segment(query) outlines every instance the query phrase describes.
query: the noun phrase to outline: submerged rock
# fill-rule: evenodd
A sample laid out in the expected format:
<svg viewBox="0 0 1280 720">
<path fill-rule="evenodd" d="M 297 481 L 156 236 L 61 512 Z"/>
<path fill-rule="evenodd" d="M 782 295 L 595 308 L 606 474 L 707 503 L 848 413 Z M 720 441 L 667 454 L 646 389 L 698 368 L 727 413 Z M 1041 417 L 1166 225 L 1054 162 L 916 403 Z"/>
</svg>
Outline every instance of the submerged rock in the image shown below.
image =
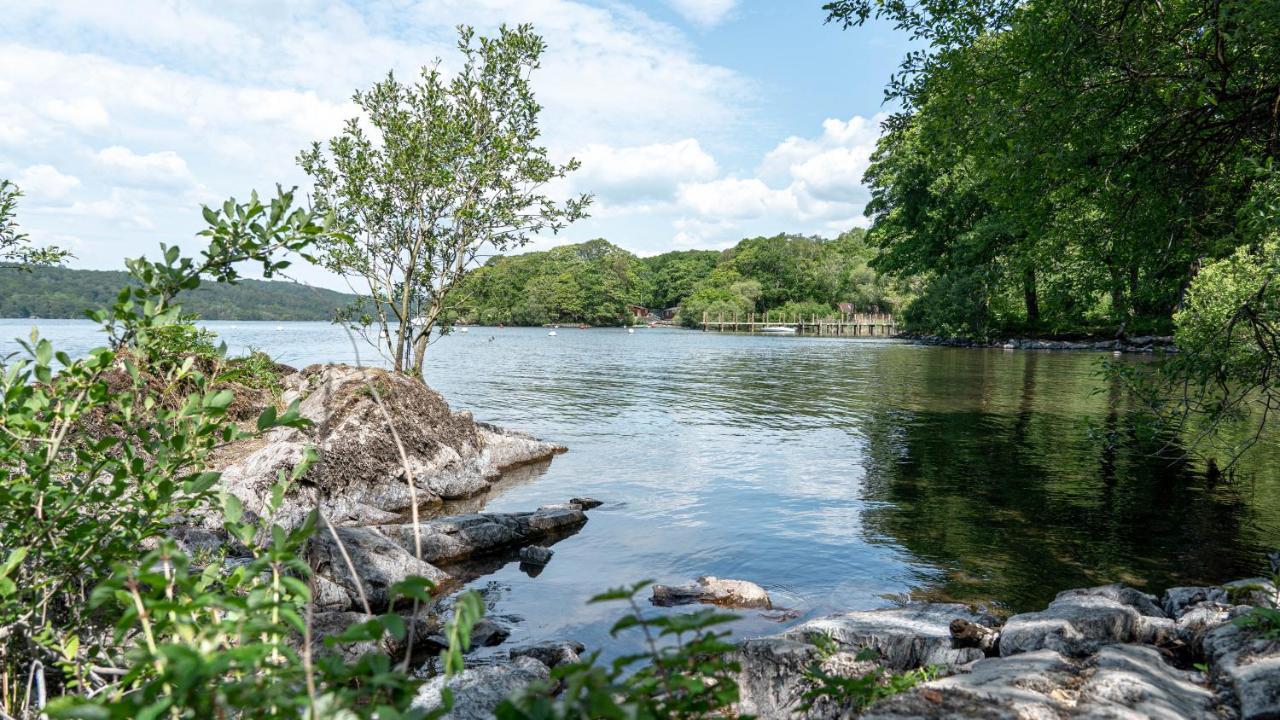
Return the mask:
<svg viewBox="0 0 1280 720">
<path fill-rule="evenodd" d="M 549 563 L 555 552 L 543 546 L 526 546 L 520 550 L 519 557 L 522 563 L 541 566 Z"/>
<path fill-rule="evenodd" d="M 421 506 L 483 493 L 505 468 L 550 458 L 565 448 L 523 434 L 476 422 L 468 412 L 453 412 L 441 395 L 414 378 L 380 369 L 333 365 L 316 365 L 284 378 L 283 403 L 299 400 L 299 412 L 313 424 L 305 429 L 280 428 L 261 438 L 234 444 L 220 453 L 218 463 L 225 489 L 238 497 L 248 512 L 263 514 L 280 470 L 289 473 L 301 462 L 309 445 L 321 451 L 319 460 L 289 492 L 275 520 L 288 528 L 298 525 L 316 506 L 334 525 L 366 525 L 396 521 L 412 507 L 414 498 Z M 406 479 L 406 464 L 399 453 L 402 445 L 413 482 L 413 493 Z"/>
<path fill-rule="evenodd" d="M 551 668 L 564 664 L 576 663 L 580 661 L 580 655 L 586 649 L 583 644 L 573 641 L 546 641 L 540 643 L 513 648 L 507 652 L 511 660 L 520 657 L 528 657 L 536 660 Z"/>
<path fill-rule="evenodd" d="M 1058 594 L 1044 611 L 1015 615 L 1009 618 L 1001 631 L 999 649 L 1002 657 L 1043 649 L 1050 649 L 1072 657 L 1083 657 L 1096 651 L 1101 646 L 1116 643 L 1143 643 L 1164 644 L 1176 639 L 1176 630 L 1173 622 L 1155 602 L 1155 598 L 1123 585 L 1109 585 L 1093 588 L 1069 590 Z"/>
<path fill-rule="evenodd" d="M 748 581 L 718 578 L 711 576 L 698 577 L 695 584 L 678 587 L 655 585 L 652 589 L 652 601 L 655 605 L 668 606 L 697 603 L 713 604 L 733 608 L 756 608 L 771 609 L 772 604 L 768 593 L 758 585 Z"/>
</svg>

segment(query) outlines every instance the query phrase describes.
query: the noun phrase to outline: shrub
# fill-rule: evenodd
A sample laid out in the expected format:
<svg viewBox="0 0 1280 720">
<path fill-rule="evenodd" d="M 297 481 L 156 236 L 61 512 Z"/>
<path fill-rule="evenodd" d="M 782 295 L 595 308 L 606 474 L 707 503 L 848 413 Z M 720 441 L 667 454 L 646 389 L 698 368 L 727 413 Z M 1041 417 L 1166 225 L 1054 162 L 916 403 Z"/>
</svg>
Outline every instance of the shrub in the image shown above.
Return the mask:
<svg viewBox="0 0 1280 720">
<path fill-rule="evenodd" d="M 291 209 L 292 193 L 281 193 L 266 206 L 257 199 L 206 210 L 208 247 L 198 260 L 181 256 L 178 248 L 164 248 L 161 261 L 131 260 L 127 263 L 134 284 L 121 290 L 113 304 L 90 314 L 106 329 L 111 344 L 75 360 L 35 335 L 24 346 L 26 356 L 0 360 L 0 638 L 0 715 L 11 717 L 172 718 L 299 716 L 396 718 L 424 715 L 405 711 L 415 681 L 386 657 L 369 656 L 348 667 L 310 651 L 308 567 L 300 552 L 317 519 L 288 531 L 267 518 L 243 519 L 237 499 L 216 493 L 219 474 L 208 469 L 212 451 L 250 433 L 304 424 L 296 409 L 267 408 L 251 431 L 240 430 L 227 415 L 235 395 L 220 376 L 221 350 L 210 353 L 205 335 L 192 331 L 175 298 L 207 277 L 234 283 L 238 264 L 257 261 L 268 278 L 288 265 L 274 257 L 284 251 L 304 253 L 309 241 L 325 229 L 308 212 Z M 215 560 L 199 568 L 179 551 L 166 532 L 181 519 L 221 512 L 227 533 L 253 553 L 248 564 L 230 568 Z M 404 636 L 404 620 L 391 613 L 353 627 L 334 642 Z M 450 633 L 465 636 L 478 613 L 476 601 L 463 601 Z M 425 580 L 410 578 L 395 589 L 420 603 L 431 589 Z M 278 508 L 287 486 L 305 471 L 306 462 L 292 478 L 281 478 L 269 505 Z M 261 371 L 262 361 L 252 357 L 243 364 L 250 376 Z M 445 665 L 455 672 L 460 661 L 456 644 Z"/>
</svg>

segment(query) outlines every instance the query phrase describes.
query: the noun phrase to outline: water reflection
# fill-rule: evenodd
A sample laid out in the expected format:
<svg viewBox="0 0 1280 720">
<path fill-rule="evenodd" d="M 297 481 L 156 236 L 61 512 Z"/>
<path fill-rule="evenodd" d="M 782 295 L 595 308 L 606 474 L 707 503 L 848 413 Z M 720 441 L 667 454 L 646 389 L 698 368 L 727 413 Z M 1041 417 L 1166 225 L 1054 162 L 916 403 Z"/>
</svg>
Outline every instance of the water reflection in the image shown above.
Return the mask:
<svg viewBox="0 0 1280 720">
<path fill-rule="evenodd" d="M 1275 517 L 1276 506 L 1250 504 L 1246 485 L 1210 487 L 1201 471 L 1183 460 L 1179 448 L 1143 443 L 1114 385 L 1094 393 L 1101 381 L 1081 371 L 1078 358 L 1024 352 L 993 360 L 993 353 L 942 351 L 924 355 L 924 386 L 952 386 L 942 407 L 881 408 L 870 416 L 865 497 L 882 503 L 863 518 L 868 532 L 883 542 L 897 543 L 941 570 L 916 588 L 920 595 L 968 600 L 999 600 L 1015 611 L 1038 608 L 1064 587 L 1120 581 L 1158 589 L 1174 584 L 1216 582 L 1257 572 L 1262 547 L 1277 538 L 1263 520 Z M 1101 418 L 1101 432 L 1094 431 L 1094 418 Z"/>
</svg>

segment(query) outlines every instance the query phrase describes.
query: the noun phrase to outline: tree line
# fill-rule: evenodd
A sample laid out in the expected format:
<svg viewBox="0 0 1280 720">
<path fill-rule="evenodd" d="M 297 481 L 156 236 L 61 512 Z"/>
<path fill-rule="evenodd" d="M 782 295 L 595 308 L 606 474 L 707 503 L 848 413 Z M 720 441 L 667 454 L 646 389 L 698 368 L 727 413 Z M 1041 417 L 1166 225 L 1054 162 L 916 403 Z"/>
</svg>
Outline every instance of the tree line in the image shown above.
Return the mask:
<svg viewBox="0 0 1280 720">
<path fill-rule="evenodd" d="M 206 320 L 328 321 L 335 313 L 351 304 L 355 297 L 345 293 L 289 282 L 243 279 L 234 284 L 215 284 L 195 288 L 185 295 L 184 308 Z M 0 318 L 83 318 L 86 309 L 105 305 L 113 301 L 121 288 L 134 282 L 126 272 L 84 270 L 53 266 L 0 271 Z"/>
<path fill-rule="evenodd" d="M 704 250 L 677 251 L 641 258 L 602 239 L 517 255 L 498 255 L 468 274 L 460 289 L 458 321 L 485 324 L 538 325 L 552 323 L 619 324 L 633 317 L 628 306 L 639 306 L 654 312 L 677 311 L 676 320 L 690 326 L 699 323 L 704 312 L 728 314 L 773 311 L 824 316 L 839 312 L 838 303 L 849 303 L 860 310 L 892 310 L 902 298 L 892 282 L 869 267 L 875 251 L 865 241 L 865 231 L 856 228 L 833 239 L 789 234 L 744 239 L 726 251 Z"/>
</svg>

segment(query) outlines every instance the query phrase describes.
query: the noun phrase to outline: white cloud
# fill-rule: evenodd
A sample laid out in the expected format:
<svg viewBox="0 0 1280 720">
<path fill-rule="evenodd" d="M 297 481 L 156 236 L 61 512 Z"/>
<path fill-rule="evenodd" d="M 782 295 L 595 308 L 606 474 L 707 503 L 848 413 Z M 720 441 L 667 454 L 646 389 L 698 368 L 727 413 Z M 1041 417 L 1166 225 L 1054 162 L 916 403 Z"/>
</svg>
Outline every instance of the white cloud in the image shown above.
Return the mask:
<svg viewBox="0 0 1280 720">
<path fill-rule="evenodd" d="M 770 188 L 759 178 L 726 178 L 708 182 L 682 185 L 679 192 L 680 205 L 704 217 L 714 219 L 750 219 L 778 213 L 794 213 L 797 209 L 797 200 L 789 188 L 777 190 Z"/>
<path fill-rule="evenodd" d="M 685 139 L 676 142 L 619 148 L 600 144 L 590 144 L 574 155 L 583 165 L 573 176 L 573 185 L 583 191 L 597 194 L 601 199 L 629 205 L 639 201 L 658 199 L 670 199 L 679 184 L 693 180 L 708 180 L 715 177 L 718 171 L 715 159 L 703 149 L 696 139 Z"/>
<path fill-rule="evenodd" d="M 676 202 L 681 212 L 672 223 L 674 245 L 681 247 L 723 247 L 745 236 L 789 231 L 835 235 L 852 227 L 867 225 L 863 211 L 869 195 L 861 182 L 880 134 L 881 115 L 870 118 L 855 116 L 848 120 L 828 119 L 817 137 L 790 136 L 766 153 L 752 177 L 734 176 L 681 184 Z"/>
<path fill-rule="evenodd" d="M 77 177 L 61 173 L 53 165 L 41 164 L 27 167 L 14 179 L 25 195 L 36 201 L 59 198 L 81 185 L 80 181 Z"/>
<path fill-rule="evenodd" d="M 144 154 L 138 154 L 123 146 L 112 146 L 99 151 L 95 157 L 97 163 L 115 180 L 152 187 L 181 186 L 191 184 L 194 179 L 184 159 L 174 151 L 162 151 Z"/>
<path fill-rule="evenodd" d="M 737 0 L 667 0 L 669 5 L 689 21 L 704 26 L 713 26 L 723 22 L 737 4 Z"/>
<path fill-rule="evenodd" d="M 80 97 L 71 99 L 54 98 L 44 103 L 43 110 L 46 117 L 55 121 L 67 124 L 83 132 L 99 129 L 108 125 L 110 118 L 106 110 L 98 100 L 91 98 Z"/>
</svg>

